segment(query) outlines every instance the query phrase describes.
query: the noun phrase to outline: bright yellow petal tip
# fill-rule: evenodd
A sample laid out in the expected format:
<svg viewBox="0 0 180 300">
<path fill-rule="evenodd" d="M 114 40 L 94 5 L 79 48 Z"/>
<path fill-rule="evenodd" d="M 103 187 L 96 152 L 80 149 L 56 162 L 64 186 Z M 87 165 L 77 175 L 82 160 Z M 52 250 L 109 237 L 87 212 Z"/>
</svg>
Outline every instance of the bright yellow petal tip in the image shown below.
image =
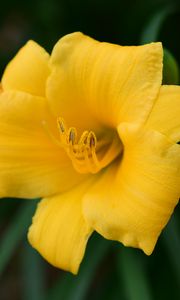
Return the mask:
<svg viewBox="0 0 180 300">
<path fill-rule="evenodd" d="M 28 238 L 33 247 L 37 249 L 46 260 L 55 266 L 73 273 L 77 274 L 81 261 L 84 255 L 85 248 L 89 237 L 93 231 L 87 224 L 82 214 L 82 197 L 86 190 L 89 186 L 89 182 L 85 182 L 68 192 L 56 196 L 43 199 L 40 203 L 33 219 L 33 223 L 29 230 Z"/>
<path fill-rule="evenodd" d="M 9 64 L 6 68 L 2 78 L 2 85 L 4 90 L 11 90 L 22 91 L 38 96 L 44 96 L 45 94 L 46 81 L 49 74 L 49 66 L 48 68 L 49 55 L 44 49 L 35 42 L 30 40 L 25 46 L 21 48 L 17 54 Z"/>
</svg>

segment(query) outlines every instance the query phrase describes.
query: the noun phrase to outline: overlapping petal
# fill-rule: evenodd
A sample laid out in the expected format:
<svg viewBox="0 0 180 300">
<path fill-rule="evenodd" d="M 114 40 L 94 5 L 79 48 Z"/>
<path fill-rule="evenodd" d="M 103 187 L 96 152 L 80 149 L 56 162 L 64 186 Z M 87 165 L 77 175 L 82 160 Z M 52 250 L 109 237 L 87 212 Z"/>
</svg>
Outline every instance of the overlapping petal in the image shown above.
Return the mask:
<svg viewBox="0 0 180 300">
<path fill-rule="evenodd" d="M 90 129 L 98 128 L 96 121 L 112 127 L 116 126 L 121 122 L 144 122 L 148 115 L 159 91 L 162 77 L 162 48 L 161 43 L 153 43 L 142 46 L 126 47 L 105 43 L 98 42 L 80 33 L 73 33 L 62 38 L 55 46 L 50 60 L 51 74 L 48 80 L 47 89 L 47 94 L 50 105 L 55 115 L 61 114 L 69 123 L 79 128 Z"/>
<path fill-rule="evenodd" d="M 45 199 L 43 199 L 40 203 L 33 219 L 33 223 L 29 231 L 28 238 L 33 247 L 37 249 L 46 259 L 49 262 L 55 266 L 65 270 L 68 270 L 75 274 L 77 273 L 81 261 L 83 257 L 87 241 L 93 230 L 86 223 L 82 214 L 82 197 L 91 182 L 87 181 L 66 193 Z"/>
<path fill-rule="evenodd" d="M 49 55 L 43 48 L 33 41 L 29 41 L 25 46 L 21 48 L 17 54 L 13 59 L 8 65 L 5 70 L 4 74 L 2 78 L 2 85 L 4 90 L 13 90 L 22 91 L 38 96 L 45 96 L 45 89 L 46 81 L 50 71 L 49 70 L 48 63 L 49 59 Z"/>
<path fill-rule="evenodd" d="M 69 159 L 66 155 L 64 150 L 57 146 L 53 141 L 46 130 L 43 126 L 43 122 L 45 121 L 51 132 L 58 137 L 58 133 L 56 129 L 56 121 L 50 114 L 46 102 L 44 98 L 32 96 L 22 92 L 7 91 L 0 94 L 0 197 L 19 197 L 28 198 L 48 196 L 65 190 L 70 188 L 83 178 L 75 172 Z"/>
<path fill-rule="evenodd" d="M 180 86 L 175 86 L 171 85 L 173 86 L 163 86 L 160 88 L 160 92 L 158 98 L 148 119 L 146 123 L 146 128 L 149 128 L 157 130 L 164 134 L 168 137 L 173 141 L 175 142 L 179 142 L 180 140 Z"/>
<path fill-rule="evenodd" d="M 101 178 L 84 197 L 84 215 L 90 226 L 91 226 L 106 238 L 121 241 L 124 245 L 141 248 L 147 254 L 151 254 L 160 233 L 168 221 L 178 201 L 180 194 L 180 149 L 179 145 L 173 144 L 163 135 L 155 131 L 146 131 L 138 129 L 137 125 L 122 124 L 118 129 L 124 145 L 124 152 L 120 162 L 117 161 L 105 171 Z"/>
</svg>

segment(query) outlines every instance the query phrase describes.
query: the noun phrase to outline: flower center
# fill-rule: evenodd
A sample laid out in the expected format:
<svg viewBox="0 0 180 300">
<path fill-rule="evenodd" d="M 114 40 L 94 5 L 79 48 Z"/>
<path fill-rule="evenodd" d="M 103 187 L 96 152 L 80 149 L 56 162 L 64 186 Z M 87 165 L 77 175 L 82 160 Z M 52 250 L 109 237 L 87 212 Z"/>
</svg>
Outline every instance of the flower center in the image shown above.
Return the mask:
<svg viewBox="0 0 180 300">
<path fill-rule="evenodd" d="M 58 127 L 60 134 L 60 144 L 65 150 L 72 162 L 73 166 L 77 172 L 82 173 L 97 173 L 103 168 L 110 164 L 122 151 L 123 147 L 121 142 L 116 132 L 111 133 L 110 135 L 104 136 L 98 140 L 97 140 L 96 136 L 93 131 L 84 131 L 79 138 L 76 129 L 73 127 L 67 128 L 63 119 L 58 117 L 57 124 L 58 122 Z"/>
</svg>

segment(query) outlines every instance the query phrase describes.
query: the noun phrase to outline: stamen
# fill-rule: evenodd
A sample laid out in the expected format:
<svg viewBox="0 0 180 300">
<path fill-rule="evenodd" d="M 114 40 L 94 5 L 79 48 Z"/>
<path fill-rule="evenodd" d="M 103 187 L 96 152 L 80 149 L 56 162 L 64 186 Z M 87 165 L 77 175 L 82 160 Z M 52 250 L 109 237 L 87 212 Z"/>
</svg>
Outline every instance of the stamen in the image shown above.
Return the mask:
<svg viewBox="0 0 180 300">
<path fill-rule="evenodd" d="M 66 129 L 64 120 L 62 118 L 58 118 L 57 121 L 58 127 L 62 133 L 65 133 Z"/>
<path fill-rule="evenodd" d="M 82 145 L 86 145 L 87 141 L 87 140 L 89 133 L 88 131 L 84 131 L 80 138 L 79 143 L 77 144 Z"/>
<path fill-rule="evenodd" d="M 96 148 L 97 141 L 96 138 L 95 134 L 91 131 L 89 134 L 88 139 L 88 143 L 90 148 L 93 149 L 91 148 Z"/>
<path fill-rule="evenodd" d="M 76 134 L 76 129 L 74 128 L 70 128 L 68 132 L 68 142 L 73 145 L 76 143 L 77 133 Z"/>
<path fill-rule="evenodd" d="M 71 160 L 74 167 L 78 172 L 83 173 L 96 173 L 108 165 L 111 161 L 115 159 L 122 149 L 119 145 L 119 139 L 115 138 L 103 157 L 99 160 L 97 156 L 97 150 L 102 153 L 102 148 L 107 147 L 108 144 L 106 140 L 105 143 L 103 140 L 97 141 L 95 134 L 91 131 L 84 131 L 78 140 L 77 136 L 77 132 L 75 128 L 71 127 L 67 130 L 64 120 L 62 118 L 58 118 L 57 122 L 60 135 L 61 147 L 63 147 L 67 153 Z"/>
</svg>

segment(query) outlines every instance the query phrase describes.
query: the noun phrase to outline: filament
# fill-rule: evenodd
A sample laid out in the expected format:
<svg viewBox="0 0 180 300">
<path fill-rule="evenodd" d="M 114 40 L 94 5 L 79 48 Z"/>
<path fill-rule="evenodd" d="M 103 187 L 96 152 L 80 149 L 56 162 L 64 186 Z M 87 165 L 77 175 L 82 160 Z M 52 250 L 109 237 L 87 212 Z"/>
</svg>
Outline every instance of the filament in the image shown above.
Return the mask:
<svg viewBox="0 0 180 300">
<path fill-rule="evenodd" d="M 78 140 L 77 129 L 71 126 L 68 130 L 65 123 L 62 118 L 58 118 L 57 122 L 60 135 L 60 140 L 59 145 L 64 148 L 67 154 L 71 160 L 74 168 L 80 173 L 96 173 L 106 166 L 117 157 L 122 150 L 121 144 L 119 139 L 114 138 L 112 142 L 108 144 L 107 140 L 103 140 L 97 141 L 96 136 L 93 131 L 84 131 Z M 102 157 L 102 153 L 105 146 L 107 149 Z M 97 153 L 101 154 L 101 158 L 98 158 Z"/>
</svg>

